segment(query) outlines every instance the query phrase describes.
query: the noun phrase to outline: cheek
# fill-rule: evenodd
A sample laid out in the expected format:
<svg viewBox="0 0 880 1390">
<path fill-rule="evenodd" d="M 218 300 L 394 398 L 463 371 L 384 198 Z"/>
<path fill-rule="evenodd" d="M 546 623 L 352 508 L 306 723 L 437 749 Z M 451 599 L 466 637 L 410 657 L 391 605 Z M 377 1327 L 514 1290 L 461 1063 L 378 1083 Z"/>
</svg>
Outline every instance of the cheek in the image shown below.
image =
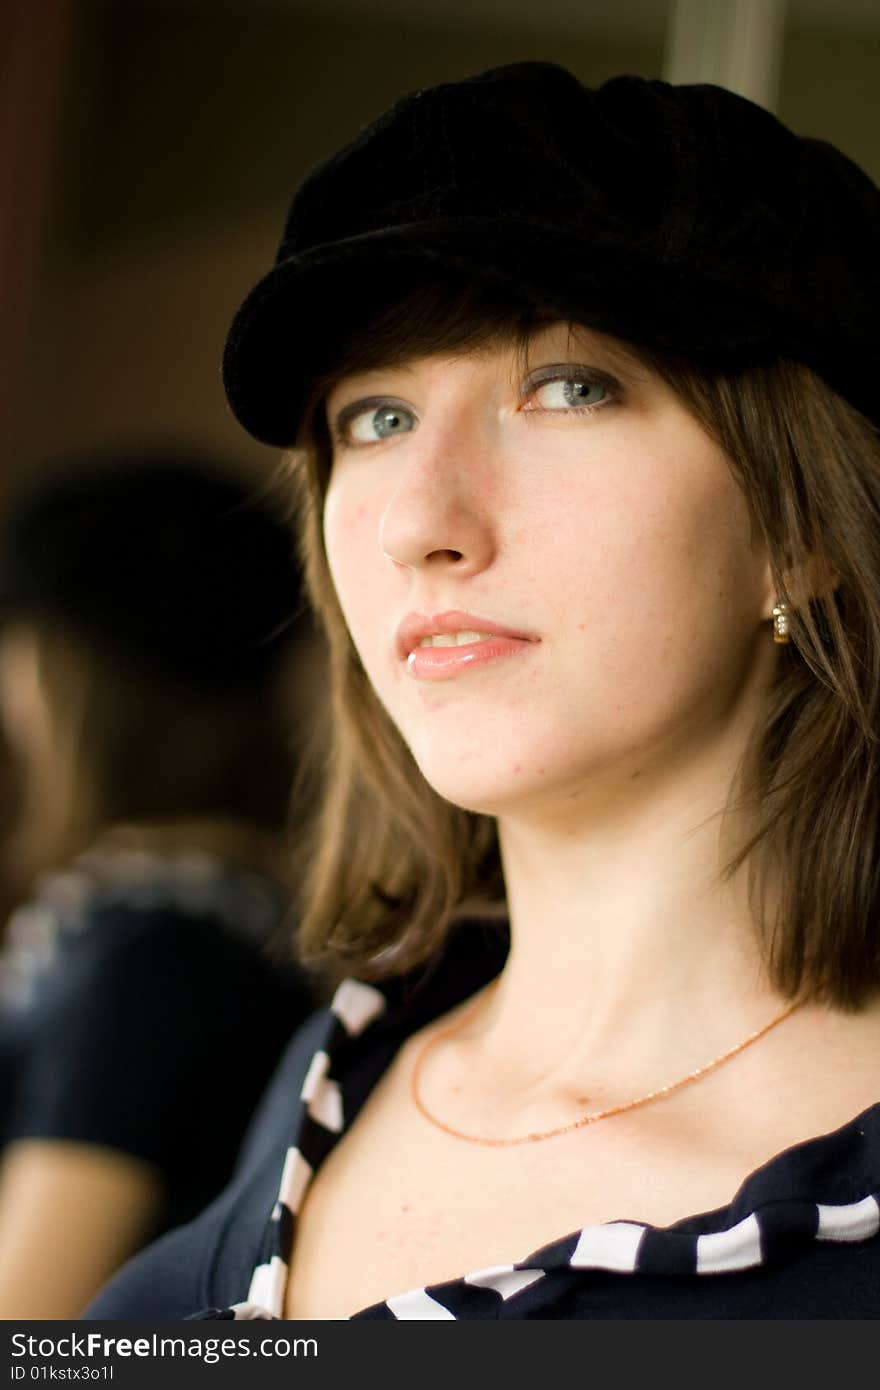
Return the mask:
<svg viewBox="0 0 880 1390">
<path fill-rule="evenodd" d="M 696 425 L 680 425 L 654 441 L 654 449 L 640 454 L 626 474 L 625 481 L 613 489 L 607 502 L 612 511 L 596 521 L 603 528 L 605 553 L 612 564 L 630 572 L 644 599 L 663 601 L 664 595 L 689 594 L 695 599 L 725 598 L 735 575 L 756 567 L 747 506 L 722 453 Z M 626 576 L 618 571 L 617 580 L 624 581 Z"/>
<path fill-rule="evenodd" d="M 722 455 L 702 438 L 658 454 L 640 450 L 628 467 L 617 467 L 607 480 L 592 477 L 588 498 L 572 498 L 558 512 L 554 542 L 555 605 L 563 613 L 567 612 L 617 690 L 646 695 L 664 673 L 674 681 L 692 678 L 694 663 L 701 664 L 708 679 L 719 674 L 725 663 L 742 661 L 745 648 L 753 641 L 762 600 L 765 557 L 752 549 L 749 511 Z"/>
<path fill-rule="evenodd" d="M 344 617 L 357 647 L 363 654 L 362 645 L 376 629 L 376 617 L 382 610 L 377 605 L 386 577 L 378 542 L 379 514 L 376 506 L 344 487 L 331 487 L 326 496 L 323 522 L 324 542 L 330 573 Z"/>
</svg>

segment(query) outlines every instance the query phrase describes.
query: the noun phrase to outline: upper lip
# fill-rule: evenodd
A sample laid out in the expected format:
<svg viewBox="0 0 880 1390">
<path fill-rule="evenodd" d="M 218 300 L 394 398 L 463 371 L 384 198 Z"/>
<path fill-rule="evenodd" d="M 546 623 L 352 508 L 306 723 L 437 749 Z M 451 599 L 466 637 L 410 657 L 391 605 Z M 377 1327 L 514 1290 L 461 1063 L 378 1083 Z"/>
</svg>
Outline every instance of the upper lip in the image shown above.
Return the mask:
<svg viewBox="0 0 880 1390">
<path fill-rule="evenodd" d="M 427 615 L 416 613 L 407 614 L 397 629 L 397 650 L 402 659 L 406 659 L 424 638 L 433 635 L 450 634 L 462 631 L 477 631 L 505 637 L 531 641 L 538 640 L 535 635 L 508 627 L 488 618 L 459 610 L 450 610 L 439 614 Z"/>
</svg>

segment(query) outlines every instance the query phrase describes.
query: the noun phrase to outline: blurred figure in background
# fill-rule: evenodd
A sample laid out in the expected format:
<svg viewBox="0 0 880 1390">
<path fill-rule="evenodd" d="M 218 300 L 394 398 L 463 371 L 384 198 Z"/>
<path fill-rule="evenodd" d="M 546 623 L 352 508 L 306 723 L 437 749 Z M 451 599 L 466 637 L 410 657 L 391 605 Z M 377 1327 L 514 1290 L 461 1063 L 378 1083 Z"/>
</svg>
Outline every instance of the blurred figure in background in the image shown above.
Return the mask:
<svg viewBox="0 0 880 1390">
<path fill-rule="evenodd" d="M 284 850 L 293 815 L 291 793 L 317 660 L 315 640 L 300 615 L 300 579 L 288 524 L 245 486 L 195 460 L 119 457 L 49 477 L 11 507 L 0 552 L 0 718 L 20 775 L 20 809 L 8 847 L 9 870 L 30 895 L 10 920 L 0 958 L 0 1317 L 75 1317 L 110 1274 L 150 1237 L 198 1212 L 225 1183 L 246 1122 L 284 1044 L 311 1004 L 307 983 L 273 943 L 291 905 Z"/>
</svg>

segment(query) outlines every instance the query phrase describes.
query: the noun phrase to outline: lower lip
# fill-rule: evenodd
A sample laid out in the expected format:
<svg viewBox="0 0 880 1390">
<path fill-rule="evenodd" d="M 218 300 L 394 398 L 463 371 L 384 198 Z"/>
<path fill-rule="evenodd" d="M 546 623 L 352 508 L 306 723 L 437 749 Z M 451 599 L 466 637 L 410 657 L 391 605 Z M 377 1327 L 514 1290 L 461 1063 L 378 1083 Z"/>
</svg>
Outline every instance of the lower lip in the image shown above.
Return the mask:
<svg viewBox="0 0 880 1390">
<path fill-rule="evenodd" d="M 408 673 L 417 680 L 443 680 L 452 678 L 478 666 L 524 651 L 535 645 L 532 640 L 501 637 L 476 643 L 450 647 L 421 647 L 413 649 L 406 662 Z"/>
</svg>

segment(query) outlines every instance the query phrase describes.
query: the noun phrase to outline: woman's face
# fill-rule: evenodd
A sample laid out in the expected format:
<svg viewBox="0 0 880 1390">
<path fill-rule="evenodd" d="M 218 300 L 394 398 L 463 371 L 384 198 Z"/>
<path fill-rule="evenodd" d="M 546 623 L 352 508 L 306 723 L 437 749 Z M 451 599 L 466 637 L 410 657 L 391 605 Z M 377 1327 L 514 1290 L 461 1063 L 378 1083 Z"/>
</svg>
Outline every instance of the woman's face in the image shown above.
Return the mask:
<svg viewBox="0 0 880 1390">
<path fill-rule="evenodd" d="M 769 625 L 774 596 L 766 551 L 753 540 L 746 503 L 720 450 L 664 381 L 600 334 L 559 324 L 533 334 L 525 369 L 517 346 L 497 343 L 459 356 L 432 356 L 342 379 L 325 402 L 334 455 L 324 514 L 325 544 L 338 599 L 369 679 L 428 780 L 443 797 L 468 808 L 496 815 L 522 804 L 580 797 L 598 775 L 627 778 L 732 730 L 756 684 L 769 679 L 774 655 Z"/>
</svg>

